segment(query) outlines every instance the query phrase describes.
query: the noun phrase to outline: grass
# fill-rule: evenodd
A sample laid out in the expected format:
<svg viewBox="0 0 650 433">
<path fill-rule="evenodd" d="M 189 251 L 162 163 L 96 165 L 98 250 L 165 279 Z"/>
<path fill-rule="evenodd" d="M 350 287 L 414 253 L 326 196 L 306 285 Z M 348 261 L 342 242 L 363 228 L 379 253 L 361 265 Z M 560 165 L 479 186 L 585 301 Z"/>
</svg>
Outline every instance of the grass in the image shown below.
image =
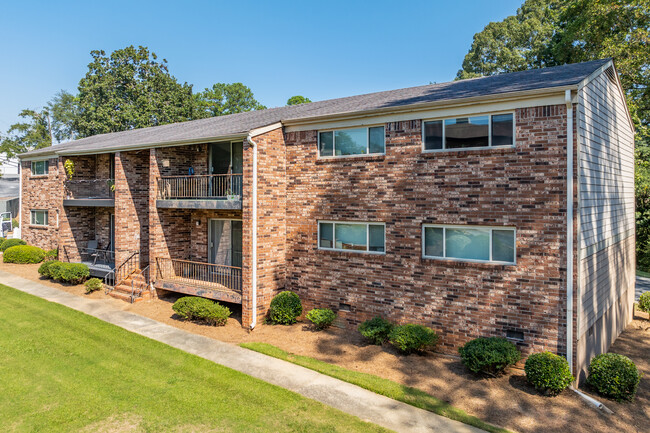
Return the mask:
<svg viewBox="0 0 650 433">
<path fill-rule="evenodd" d="M 173 432 L 188 431 L 251 432 L 283 431 L 304 432 L 378 432 L 386 430 L 294 393 L 104 322 L 68 308 L 21 292 L 0 284 L 0 381 L 2 388 L 0 395 L 0 431 L 26 432 L 113 431 Z"/>
<path fill-rule="evenodd" d="M 292 354 L 270 344 L 255 343 L 241 343 L 239 346 L 252 350 L 302 366 L 321 373 L 356 385 L 371 391 L 422 409 L 427 410 L 442 416 L 468 424 L 493 433 L 505 433 L 509 431 L 483 421 L 421 390 L 400 384 L 396 382 L 370 374 L 350 370 L 309 357 Z"/>
<path fill-rule="evenodd" d="M 636 270 L 636 275 L 639 276 L 643 277 L 650 278 L 650 272 L 645 272 L 640 270 Z"/>
</svg>

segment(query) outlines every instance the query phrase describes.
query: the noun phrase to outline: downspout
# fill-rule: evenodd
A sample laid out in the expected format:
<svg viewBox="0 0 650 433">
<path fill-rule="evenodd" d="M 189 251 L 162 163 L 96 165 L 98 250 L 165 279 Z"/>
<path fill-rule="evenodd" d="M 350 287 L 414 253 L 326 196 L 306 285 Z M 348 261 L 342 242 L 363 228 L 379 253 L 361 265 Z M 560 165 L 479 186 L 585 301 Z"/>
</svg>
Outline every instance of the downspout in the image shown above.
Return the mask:
<svg viewBox="0 0 650 433">
<path fill-rule="evenodd" d="M 567 354 L 566 356 L 572 375 L 574 371 L 573 364 L 573 295 L 574 290 L 573 283 L 573 238 L 574 234 L 573 225 L 573 161 L 574 157 L 573 152 L 574 148 L 573 137 L 573 111 L 571 90 L 565 90 L 565 101 L 567 109 L 567 223 L 567 301 L 567 310 L 566 314 L 567 334 Z"/>
<path fill-rule="evenodd" d="M 252 321 L 250 327 L 251 330 L 255 328 L 257 320 L 257 182 L 258 178 L 257 169 L 257 162 L 258 146 L 252 139 L 251 132 L 247 136 L 247 142 L 253 149 L 252 176 L 252 255 L 251 259 L 252 263 L 251 287 L 252 297 Z"/>
</svg>

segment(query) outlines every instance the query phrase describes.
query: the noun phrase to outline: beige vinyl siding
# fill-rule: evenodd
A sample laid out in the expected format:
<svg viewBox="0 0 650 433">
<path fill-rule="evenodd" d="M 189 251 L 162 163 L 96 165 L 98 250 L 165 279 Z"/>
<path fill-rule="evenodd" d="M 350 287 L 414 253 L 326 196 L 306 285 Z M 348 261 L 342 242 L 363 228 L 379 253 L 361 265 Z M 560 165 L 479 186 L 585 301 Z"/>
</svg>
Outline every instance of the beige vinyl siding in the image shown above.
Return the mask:
<svg viewBox="0 0 650 433">
<path fill-rule="evenodd" d="M 604 71 L 578 92 L 577 129 L 579 148 L 578 162 L 579 178 L 579 258 L 578 339 L 617 302 L 628 302 L 621 296 L 627 296 L 628 290 L 634 283 L 634 240 L 635 230 L 634 161 L 634 133 L 628 117 L 621 89 L 615 81 Z"/>
</svg>

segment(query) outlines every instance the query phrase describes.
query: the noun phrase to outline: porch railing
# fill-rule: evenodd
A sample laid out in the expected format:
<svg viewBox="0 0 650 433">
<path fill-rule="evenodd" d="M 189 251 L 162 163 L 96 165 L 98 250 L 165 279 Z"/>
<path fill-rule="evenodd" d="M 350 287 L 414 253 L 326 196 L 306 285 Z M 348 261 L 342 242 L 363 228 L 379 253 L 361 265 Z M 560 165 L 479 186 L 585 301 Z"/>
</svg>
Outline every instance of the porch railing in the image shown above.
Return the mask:
<svg viewBox="0 0 650 433">
<path fill-rule="evenodd" d="M 104 278 L 104 282 L 105 286 L 113 288 L 117 286 L 131 275 L 139 270 L 140 262 L 139 251 L 134 251 L 123 261 L 111 271 L 106 274 Z"/>
<path fill-rule="evenodd" d="M 114 198 L 114 193 L 113 189 L 114 181 L 113 179 L 100 179 L 78 180 L 65 180 L 65 198 L 70 199 L 110 199 Z"/>
<path fill-rule="evenodd" d="M 220 174 L 218 175 L 169 176 L 157 178 L 158 196 L 159 199 L 186 199 L 225 198 L 230 195 L 242 197 L 242 186 L 243 178 L 242 174 Z"/>
<path fill-rule="evenodd" d="M 75 247 L 73 248 L 63 244 L 63 249 L 62 260 L 69 262 L 79 262 L 94 265 L 104 265 L 112 268 L 115 263 L 115 255 L 114 251 L 103 249 L 98 249 Z"/>
<path fill-rule="evenodd" d="M 220 288 L 225 287 L 236 292 L 241 293 L 242 289 L 242 268 L 230 266 L 165 258 L 157 258 L 157 279 L 173 281 L 189 285 L 212 288 Z"/>
<path fill-rule="evenodd" d="M 149 266 L 146 266 L 145 268 L 133 274 L 131 284 L 131 304 L 136 300 L 134 299 L 141 297 L 143 292 L 150 289 L 150 279 Z"/>
</svg>

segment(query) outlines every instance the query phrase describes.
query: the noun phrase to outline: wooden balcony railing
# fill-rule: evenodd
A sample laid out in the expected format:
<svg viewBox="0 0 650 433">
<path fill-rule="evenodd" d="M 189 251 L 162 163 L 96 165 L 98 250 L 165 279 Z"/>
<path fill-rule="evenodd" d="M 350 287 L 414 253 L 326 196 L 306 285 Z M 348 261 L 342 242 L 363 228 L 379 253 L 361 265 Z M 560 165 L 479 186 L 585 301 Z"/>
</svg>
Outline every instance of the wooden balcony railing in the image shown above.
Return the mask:
<svg viewBox="0 0 650 433">
<path fill-rule="evenodd" d="M 170 176 L 157 178 L 158 196 L 159 199 L 201 199 L 224 198 L 228 196 L 242 196 L 242 184 L 243 178 L 242 174 L 221 174 L 217 175 Z"/>
<path fill-rule="evenodd" d="M 114 179 L 100 179 L 78 180 L 65 180 L 65 198 L 70 199 L 110 199 L 114 198 Z"/>
<path fill-rule="evenodd" d="M 214 264 L 164 258 L 156 258 L 157 270 L 157 279 L 193 286 L 221 289 L 226 288 L 241 294 L 242 290 L 242 269 L 238 267 Z"/>
</svg>

